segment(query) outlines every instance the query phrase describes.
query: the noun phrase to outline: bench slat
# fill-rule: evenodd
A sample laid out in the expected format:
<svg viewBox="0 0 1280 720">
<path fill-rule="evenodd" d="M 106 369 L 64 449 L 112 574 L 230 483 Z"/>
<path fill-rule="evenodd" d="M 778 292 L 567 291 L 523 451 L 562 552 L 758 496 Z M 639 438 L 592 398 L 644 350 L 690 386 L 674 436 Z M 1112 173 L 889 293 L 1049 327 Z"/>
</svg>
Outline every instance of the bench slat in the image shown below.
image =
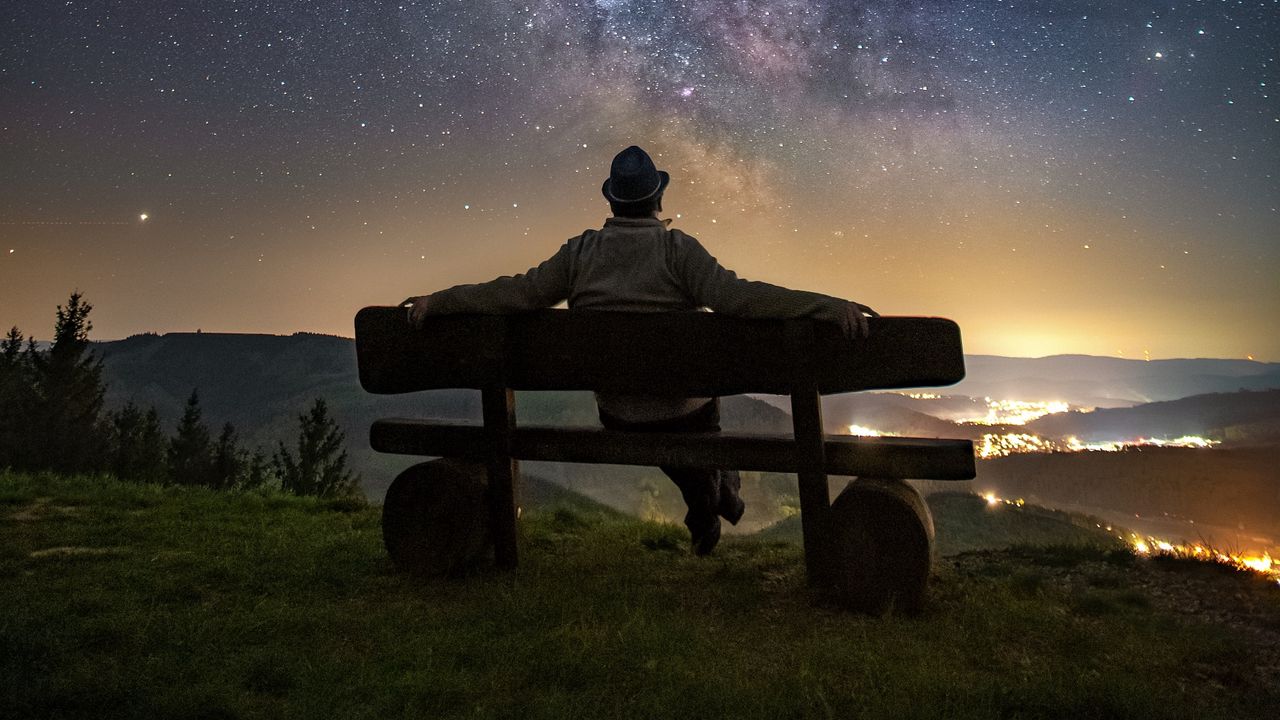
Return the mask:
<svg viewBox="0 0 1280 720">
<path fill-rule="evenodd" d="M 708 433 L 631 433 L 592 428 L 525 426 L 516 428 L 511 438 L 512 457 L 525 460 L 632 465 L 667 465 L 795 473 L 797 466 L 794 438 L 784 434 Z M 967 440 L 890 437 L 874 438 L 826 435 L 826 470 L 829 474 L 942 480 L 967 480 L 976 476 L 972 443 Z M 385 419 L 374 422 L 369 433 L 372 449 L 387 453 L 484 459 L 491 448 L 482 426 L 433 420 Z"/>
<path fill-rule="evenodd" d="M 593 390 L 607 393 L 701 397 L 747 393 L 789 394 L 793 389 L 797 360 L 786 341 L 786 324 L 812 322 L 807 320 L 749 320 L 702 312 L 638 313 L 550 310 L 507 316 L 432 316 L 420 331 L 410 327 L 404 308 L 368 307 L 356 314 L 356 342 L 361 384 L 369 392 L 385 394 L 444 388 L 481 388 L 498 384 L 518 390 Z M 871 337 L 853 342 L 842 337 L 834 324 L 814 323 L 814 348 L 819 391 L 826 394 L 863 390 L 952 385 L 965 377 L 959 326 L 947 319 L 918 317 L 871 318 Z"/>
</svg>

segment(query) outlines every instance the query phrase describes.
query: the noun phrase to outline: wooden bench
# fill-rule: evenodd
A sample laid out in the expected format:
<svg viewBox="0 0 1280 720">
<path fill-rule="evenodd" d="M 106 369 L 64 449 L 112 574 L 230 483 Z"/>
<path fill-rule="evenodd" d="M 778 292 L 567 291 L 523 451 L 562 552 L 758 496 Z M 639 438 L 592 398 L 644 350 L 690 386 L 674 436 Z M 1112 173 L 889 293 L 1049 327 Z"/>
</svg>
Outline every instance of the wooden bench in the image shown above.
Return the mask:
<svg viewBox="0 0 1280 720">
<path fill-rule="evenodd" d="M 370 445 L 381 452 L 454 458 L 415 466 L 395 479 L 384 503 L 384 540 L 397 565 L 426 574 L 452 573 L 491 543 L 497 566 L 511 568 L 517 564 L 517 460 L 679 466 L 797 473 L 806 569 L 812 585 L 851 607 L 878 612 L 891 604 L 912 608 L 920 605 L 932 557 L 933 524 L 923 500 L 903 479 L 964 480 L 975 476 L 973 448 L 969 440 L 827 435 L 822 431 L 821 394 L 953 384 L 965 375 L 959 329 L 954 322 L 941 318 L 890 317 L 870 319 L 870 338 L 850 341 L 835 326 L 810 320 L 745 320 L 709 313 L 628 313 L 552 310 L 509 316 L 436 316 L 420 329 L 412 328 L 402 307 L 369 307 L 356 315 L 356 342 L 361 385 L 369 392 L 386 394 L 448 388 L 479 389 L 482 397 L 483 425 L 420 419 L 382 419 L 371 425 Z M 752 393 L 783 394 L 791 397 L 794 434 L 692 433 L 633 433 L 590 428 L 516 426 L 513 390 L 588 390 L 612 393 L 700 397 Z M 859 476 L 831 503 L 829 475 Z"/>
</svg>

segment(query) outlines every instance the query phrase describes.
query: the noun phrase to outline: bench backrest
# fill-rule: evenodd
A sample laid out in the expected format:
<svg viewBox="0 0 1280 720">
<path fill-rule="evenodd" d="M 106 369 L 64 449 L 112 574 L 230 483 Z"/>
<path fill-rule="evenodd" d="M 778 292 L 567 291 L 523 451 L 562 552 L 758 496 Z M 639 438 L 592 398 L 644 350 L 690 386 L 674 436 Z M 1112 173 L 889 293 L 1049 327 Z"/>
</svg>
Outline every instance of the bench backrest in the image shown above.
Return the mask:
<svg viewBox="0 0 1280 720">
<path fill-rule="evenodd" d="M 822 394 L 867 390 L 951 385 L 965 377 L 959 327 L 943 318 L 906 317 L 871 318 L 870 338 L 846 340 L 835 325 L 807 320 L 749 320 L 702 312 L 627 313 L 594 311 L 546 310 L 509 316 L 431 316 L 421 330 L 410 327 L 404 307 L 368 307 L 356 315 L 356 343 L 361 384 L 368 392 L 387 394 L 433 389 L 504 387 L 517 390 L 589 390 L 621 394 L 689 396 L 712 396 L 748 393 L 790 394 L 797 386 L 815 384 Z"/>
</svg>

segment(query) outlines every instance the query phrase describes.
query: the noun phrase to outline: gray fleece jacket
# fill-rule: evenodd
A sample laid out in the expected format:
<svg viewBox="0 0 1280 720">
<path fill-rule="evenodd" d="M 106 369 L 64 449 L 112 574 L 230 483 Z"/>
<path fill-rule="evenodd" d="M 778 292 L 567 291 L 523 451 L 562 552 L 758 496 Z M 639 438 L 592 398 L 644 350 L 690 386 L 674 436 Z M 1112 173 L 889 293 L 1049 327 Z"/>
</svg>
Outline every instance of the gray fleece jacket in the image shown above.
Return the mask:
<svg viewBox="0 0 1280 720">
<path fill-rule="evenodd" d="M 696 310 L 702 308 L 743 318 L 779 318 L 812 317 L 837 323 L 849 330 L 849 304 L 844 300 L 816 293 L 788 289 L 761 282 L 744 280 L 720 265 L 696 239 L 655 218 L 610 218 L 601 230 L 588 230 L 569 240 L 548 260 L 520 275 L 502 277 L 483 283 L 457 286 L 429 295 L 426 314 L 507 314 L 549 307 L 567 299 L 569 308 L 639 312 Z M 651 422 L 685 415 L 709 401 L 705 398 L 674 398 L 597 395 L 601 411 L 626 422 Z"/>
</svg>

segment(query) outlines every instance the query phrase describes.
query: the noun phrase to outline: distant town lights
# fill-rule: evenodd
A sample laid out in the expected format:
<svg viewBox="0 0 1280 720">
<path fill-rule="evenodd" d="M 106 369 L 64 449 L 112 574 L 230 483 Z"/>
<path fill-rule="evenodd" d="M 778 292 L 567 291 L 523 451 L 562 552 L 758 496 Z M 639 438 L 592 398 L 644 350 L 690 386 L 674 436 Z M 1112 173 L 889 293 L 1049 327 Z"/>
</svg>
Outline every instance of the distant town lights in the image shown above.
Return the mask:
<svg viewBox="0 0 1280 720">
<path fill-rule="evenodd" d="M 897 433 L 886 433 L 869 427 L 856 424 L 852 424 L 848 426 L 848 433 L 853 436 L 868 437 L 895 436 Z"/>
<path fill-rule="evenodd" d="M 962 418 L 960 422 L 984 425 L 1023 425 L 1046 415 L 1067 412 L 1072 409 L 1069 403 L 1061 401 L 1026 401 L 993 399 L 985 396 L 984 401 L 987 405 L 987 412 L 983 416 Z"/>
</svg>

